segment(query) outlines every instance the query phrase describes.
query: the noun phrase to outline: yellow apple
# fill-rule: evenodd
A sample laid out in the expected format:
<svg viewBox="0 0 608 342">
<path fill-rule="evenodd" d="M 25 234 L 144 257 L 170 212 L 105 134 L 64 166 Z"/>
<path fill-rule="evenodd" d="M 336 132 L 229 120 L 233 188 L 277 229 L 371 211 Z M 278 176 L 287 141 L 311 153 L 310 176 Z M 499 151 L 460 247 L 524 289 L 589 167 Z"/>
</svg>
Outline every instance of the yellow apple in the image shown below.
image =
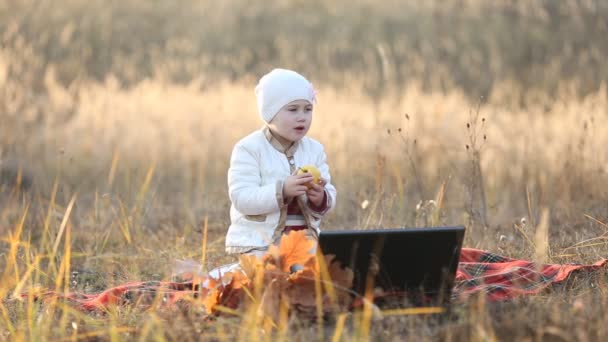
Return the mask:
<svg viewBox="0 0 608 342">
<path fill-rule="evenodd" d="M 318 183 L 320 183 L 320 171 L 313 165 L 306 165 L 301 167 L 300 167 L 297 173 L 299 176 L 299 174 L 308 173 L 312 175 L 313 177 L 313 182 Z M 307 184 L 307 185 L 310 189 L 312 186 L 311 184 Z"/>
</svg>

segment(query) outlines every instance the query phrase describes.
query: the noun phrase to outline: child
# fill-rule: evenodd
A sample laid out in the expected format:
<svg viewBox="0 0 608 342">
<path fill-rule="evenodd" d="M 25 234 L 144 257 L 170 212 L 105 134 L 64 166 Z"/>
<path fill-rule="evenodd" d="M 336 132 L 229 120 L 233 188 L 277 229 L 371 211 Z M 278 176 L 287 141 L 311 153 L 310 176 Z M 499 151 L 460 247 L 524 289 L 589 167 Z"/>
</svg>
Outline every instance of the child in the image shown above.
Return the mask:
<svg viewBox="0 0 608 342">
<path fill-rule="evenodd" d="M 313 107 L 316 102 L 315 93 L 311 83 L 301 75 L 293 71 L 282 69 L 275 69 L 261 78 L 255 89 L 258 111 L 265 123 L 263 128 L 252 133 L 238 142 L 233 149 L 228 176 L 229 195 L 232 203 L 230 211 L 231 223 L 226 238 L 226 252 L 263 255 L 269 245 L 279 240 L 282 234 L 294 230 L 306 229 L 309 236 L 317 238 L 321 218 L 335 205 L 336 190 L 330 182 L 330 175 L 323 146 L 318 142 L 306 136 L 312 121 Z M 308 173 L 296 174 L 299 167 L 313 164 L 320 170 L 321 178 L 319 183 L 313 183 L 313 176 Z"/>
</svg>

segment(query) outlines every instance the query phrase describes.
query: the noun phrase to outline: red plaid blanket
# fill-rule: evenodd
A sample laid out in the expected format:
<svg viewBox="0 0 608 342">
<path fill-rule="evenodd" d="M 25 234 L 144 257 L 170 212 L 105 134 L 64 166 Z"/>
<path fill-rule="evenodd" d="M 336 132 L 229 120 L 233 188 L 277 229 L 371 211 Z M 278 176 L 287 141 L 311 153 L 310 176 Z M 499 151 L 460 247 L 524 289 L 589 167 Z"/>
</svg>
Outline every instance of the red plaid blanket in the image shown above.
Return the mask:
<svg viewBox="0 0 608 342">
<path fill-rule="evenodd" d="M 453 299 L 457 302 L 463 301 L 473 294 L 478 293 L 485 293 L 489 301 L 502 301 L 524 295 L 536 294 L 555 283 L 561 282 L 566 279 L 575 271 L 586 271 L 601 270 L 608 262 L 606 258 L 591 265 L 569 264 L 537 264 L 530 261 L 513 259 L 485 251 L 467 248 L 463 248 L 461 254 L 453 291 Z M 109 289 L 98 294 L 91 294 L 71 293 L 65 299 L 85 310 L 103 309 L 111 305 L 120 305 L 134 303 L 141 305 L 148 305 L 156 301 L 161 301 L 163 305 L 170 305 L 187 296 L 197 297 L 207 295 L 204 281 L 200 286 L 195 282 L 167 282 L 151 281 L 149 282 L 133 282 Z M 238 299 L 230 295 L 230 291 L 224 291 L 221 296 L 226 298 L 217 298 L 219 303 L 233 307 L 238 306 Z M 36 296 L 44 298 L 64 298 L 65 296 L 49 291 Z M 26 293 L 21 297 L 27 297 Z"/>
<path fill-rule="evenodd" d="M 569 264 L 537 264 L 530 261 L 514 259 L 477 249 L 463 248 L 460 256 L 460 260 L 456 276 L 456 281 L 453 293 L 454 299 L 463 300 L 475 293 L 482 292 L 486 293 L 489 300 L 494 301 L 506 300 L 520 296 L 538 293 L 552 284 L 564 281 L 573 272 L 581 270 L 591 271 L 601 269 L 608 263 L 606 258 L 591 265 Z"/>
</svg>

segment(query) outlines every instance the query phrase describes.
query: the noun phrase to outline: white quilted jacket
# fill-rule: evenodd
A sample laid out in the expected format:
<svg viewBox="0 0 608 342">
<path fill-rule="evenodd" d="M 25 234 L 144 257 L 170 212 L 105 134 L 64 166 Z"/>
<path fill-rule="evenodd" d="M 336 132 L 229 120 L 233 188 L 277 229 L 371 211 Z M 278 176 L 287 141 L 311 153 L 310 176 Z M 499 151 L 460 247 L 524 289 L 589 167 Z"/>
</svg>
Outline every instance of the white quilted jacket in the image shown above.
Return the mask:
<svg viewBox="0 0 608 342">
<path fill-rule="evenodd" d="M 242 253 L 252 249 L 263 249 L 273 242 L 284 226 L 287 207 L 283 200 L 282 193 L 283 181 L 299 167 L 310 164 L 317 166 L 326 182 L 325 190 L 327 199 L 325 212 L 319 213 L 307 208 L 305 195 L 298 201 L 310 229 L 318 233 L 321 218 L 327 211 L 335 206 L 336 190 L 332 184 L 323 146 L 314 139 L 304 137 L 285 152 L 281 152 L 278 143 L 266 128 L 254 132 L 238 142 L 233 149 L 228 174 L 229 195 L 232 203 L 230 211 L 231 223 L 226 238 L 226 252 L 231 253 Z"/>
</svg>

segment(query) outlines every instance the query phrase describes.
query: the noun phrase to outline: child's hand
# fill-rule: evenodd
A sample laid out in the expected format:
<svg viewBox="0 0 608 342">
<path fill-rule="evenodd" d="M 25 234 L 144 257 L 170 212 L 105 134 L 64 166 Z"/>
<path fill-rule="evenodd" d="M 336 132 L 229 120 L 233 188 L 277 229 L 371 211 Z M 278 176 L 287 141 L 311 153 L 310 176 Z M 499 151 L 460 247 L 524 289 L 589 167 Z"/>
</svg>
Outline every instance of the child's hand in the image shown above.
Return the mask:
<svg viewBox="0 0 608 342">
<path fill-rule="evenodd" d="M 308 173 L 297 175 L 292 175 L 287 177 L 284 182 L 283 189 L 283 198 L 293 198 L 301 195 L 306 193 L 308 189 L 307 183 L 312 183 L 314 177 Z"/>
<path fill-rule="evenodd" d="M 324 193 L 326 181 L 322 177 L 319 182 L 320 183 L 310 182 L 311 188 L 307 190 L 307 195 L 309 202 L 311 202 L 314 206 L 319 207 L 321 206 L 325 195 Z"/>
</svg>

